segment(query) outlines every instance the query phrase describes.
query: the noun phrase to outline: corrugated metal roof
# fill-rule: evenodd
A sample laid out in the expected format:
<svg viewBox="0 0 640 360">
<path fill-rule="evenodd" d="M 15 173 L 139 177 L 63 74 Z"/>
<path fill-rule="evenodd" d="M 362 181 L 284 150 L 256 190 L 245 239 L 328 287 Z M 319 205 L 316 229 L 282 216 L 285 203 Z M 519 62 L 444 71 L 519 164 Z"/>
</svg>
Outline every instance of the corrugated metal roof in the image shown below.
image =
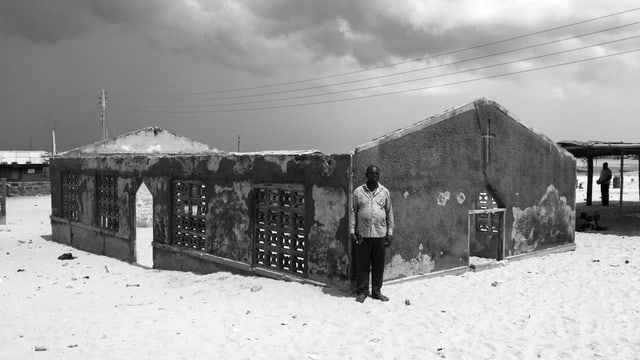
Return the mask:
<svg viewBox="0 0 640 360">
<path fill-rule="evenodd" d="M 41 164 L 49 164 L 49 156 L 48 152 L 44 151 L 15 151 L 0 151 L 0 164 L 7 165 L 18 165 Z"/>
<path fill-rule="evenodd" d="M 611 142 L 597 141 L 592 141 L 584 142 L 569 140 L 558 142 L 558 145 L 570 152 L 576 157 L 597 157 L 617 155 L 635 155 L 640 154 L 640 144 L 636 143 Z"/>
</svg>

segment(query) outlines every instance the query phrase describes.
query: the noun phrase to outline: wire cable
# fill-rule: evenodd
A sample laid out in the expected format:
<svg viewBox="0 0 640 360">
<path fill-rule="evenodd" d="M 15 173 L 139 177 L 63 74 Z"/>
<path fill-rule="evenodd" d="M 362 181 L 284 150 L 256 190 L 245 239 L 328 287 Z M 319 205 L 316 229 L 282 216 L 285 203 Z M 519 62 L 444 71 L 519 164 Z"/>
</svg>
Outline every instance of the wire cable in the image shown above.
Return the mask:
<svg viewBox="0 0 640 360">
<path fill-rule="evenodd" d="M 399 85 L 443 77 L 493 68 L 501 66 L 553 56 L 577 51 L 638 38 L 640 38 L 640 34 L 629 37 L 607 41 L 570 49 L 508 61 L 499 63 L 460 70 L 429 76 L 393 82 L 343 90 L 339 90 L 318 94 L 313 94 L 262 100 L 258 100 L 220 104 L 215 104 L 199 106 L 192 106 L 189 108 L 200 107 L 209 108 L 259 104 L 288 101 L 340 94 L 357 91 L 369 90 L 379 88 Z"/>
<path fill-rule="evenodd" d="M 383 96 L 420 91 L 474 82 L 507 76 L 532 72 L 569 65 L 580 63 L 638 52 L 640 52 L 640 48 L 636 49 L 630 50 L 610 54 L 587 58 L 523 70 L 508 72 L 471 79 L 410 89 L 399 90 L 395 91 L 338 99 L 292 104 L 267 106 L 248 108 L 199 111 L 162 111 L 116 108 L 116 110 L 132 112 L 144 112 L 168 114 L 193 114 L 216 113 L 223 113 L 279 109 L 308 106 L 313 105 L 342 102 Z"/>
<path fill-rule="evenodd" d="M 439 68 L 452 65 L 458 65 L 464 63 L 503 55 L 519 51 L 526 50 L 561 42 L 563 41 L 572 40 L 588 36 L 624 28 L 640 24 L 640 21 L 634 22 L 613 27 L 596 31 L 589 32 L 567 37 L 512 49 L 475 57 L 446 63 L 424 67 L 366 78 L 321 85 L 313 86 L 302 88 L 242 95 L 218 97 L 201 99 L 175 99 L 174 102 L 189 102 L 212 101 L 230 100 L 259 97 L 271 95 L 276 95 L 328 88 L 338 86 L 376 80 Z M 162 102 L 166 103 L 166 99 Z"/>
<path fill-rule="evenodd" d="M 465 48 L 448 51 L 425 57 L 416 58 L 394 63 L 371 67 L 352 71 L 293 81 L 276 83 L 258 86 L 211 91 L 166 93 L 146 94 L 143 96 L 185 96 L 226 93 L 262 89 L 296 84 L 321 80 L 355 74 L 392 67 L 439 57 L 499 44 L 528 37 L 588 23 L 640 10 L 640 7 L 638 7 L 584 20 L 549 28 L 505 39 L 485 43 Z"/>
</svg>

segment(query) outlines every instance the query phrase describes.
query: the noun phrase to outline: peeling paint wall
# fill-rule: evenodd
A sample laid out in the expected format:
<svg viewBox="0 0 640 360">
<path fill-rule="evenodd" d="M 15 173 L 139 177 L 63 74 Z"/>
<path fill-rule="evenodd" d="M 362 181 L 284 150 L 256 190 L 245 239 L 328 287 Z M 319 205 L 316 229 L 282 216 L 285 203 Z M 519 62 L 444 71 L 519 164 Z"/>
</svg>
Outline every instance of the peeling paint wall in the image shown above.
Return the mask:
<svg viewBox="0 0 640 360">
<path fill-rule="evenodd" d="M 317 277 L 326 277 L 332 274 L 340 274 L 340 281 L 348 281 L 349 258 L 346 244 L 341 238 L 340 233 L 345 231 L 348 220 L 347 195 L 343 188 L 321 187 L 313 186 L 312 193 L 314 208 L 314 218 L 308 237 L 315 240 L 310 243 L 309 254 L 309 273 Z"/>
<path fill-rule="evenodd" d="M 568 204 L 566 197 L 560 196 L 554 185 L 549 185 L 546 192 L 538 204 L 524 209 L 513 207 L 513 224 L 511 236 L 512 243 L 508 255 L 517 255 L 551 247 L 557 245 L 572 242 L 575 224 L 575 209 Z"/>
<path fill-rule="evenodd" d="M 94 154 L 77 156 L 78 150 L 68 156 L 59 156 L 52 159 L 51 172 L 53 190 L 52 197 L 52 224 L 56 230 L 53 239 L 97 253 L 133 262 L 135 227 L 135 194 L 143 179 L 154 199 L 154 244 L 171 244 L 172 234 L 173 180 L 197 180 L 206 185 L 207 207 L 206 226 L 212 246 L 208 254 L 254 266 L 253 242 L 255 217 L 253 203 L 255 184 L 299 184 L 305 188 L 305 224 L 307 239 L 308 279 L 344 286 L 349 277 L 347 197 L 349 193 L 350 156 L 315 153 L 297 154 L 224 154 L 218 153 L 179 155 L 123 154 L 104 155 Z M 115 231 L 99 229 L 96 217 L 96 175 L 116 175 L 118 179 L 119 229 Z M 79 173 L 80 219 L 76 222 L 62 220 L 61 174 L 66 172 Z M 171 253 L 171 247 L 154 248 L 154 261 L 160 268 L 181 269 L 188 265 L 191 271 L 207 272 L 219 267 L 197 265 L 207 263 L 205 258 L 187 261 L 182 250 L 177 248 Z"/>
<path fill-rule="evenodd" d="M 420 274 L 468 265 L 468 212 L 473 209 L 479 193 L 490 189 L 507 210 L 506 223 L 507 254 L 511 255 L 573 242 L 574 237 L 571 216 L 575 216 L 575 159 L 543 136 L 537 134 L 509 116 L 502 108 L 486 101 L 479 101 L 438 117 L 434 120 L 427 120 L 428 126 L 418 125 L 413 129 L 407 129 L 359 148 L 353 156 L 354 187 L 362 183 L 367 165 L 376 164 L 381 168 L 380 182 L 391 191 L 396 225 L 394 232 L 395 242 L 387 250 L 385 278 L 389 279 Z M 518 247 L 529 235 L 524 233 L 530 224 L 545 241 L 538 240 L 536 249 Z M 537 213 L 540 222 L 533 221 L 531 213 Z M 553 191 L 547 192 L 550 184 L 554 184 Z M 513 235 L 517 240 L 510 240 Z"/>
</svg>

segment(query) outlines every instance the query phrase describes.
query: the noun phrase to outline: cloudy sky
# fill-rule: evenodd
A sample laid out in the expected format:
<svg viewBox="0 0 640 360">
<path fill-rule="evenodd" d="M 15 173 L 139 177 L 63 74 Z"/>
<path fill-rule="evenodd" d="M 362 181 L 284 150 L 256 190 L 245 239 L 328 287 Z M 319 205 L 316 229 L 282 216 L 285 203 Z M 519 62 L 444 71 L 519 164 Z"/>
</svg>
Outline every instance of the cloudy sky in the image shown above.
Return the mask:
<svg viewBox="0 0 640 360">
<path fill-rule="evenodd" d="M 502 104 L 523 122 L 556 141 L 570 139 L 640 142 L 638 107 L 640 96 L 640 6 L 637 0 L 600 1 L 596 0 L 429 0 L 419 1 L 343 0 L 228 0 L 3 0 L 0 9 L 0 149 L 51 149 L 51 127 L 55 124 L 59 151 L 101 140 L 98 91 L 104 88 L 110 135 L 118 135 L 148 126 L 158 126 L 223 150 L 235 151 L 239 134 L 243 151 L 313 149 L 334 153 L 350 152 L 355 146 L 445 110 L 484 97 Z"/>
</svg>

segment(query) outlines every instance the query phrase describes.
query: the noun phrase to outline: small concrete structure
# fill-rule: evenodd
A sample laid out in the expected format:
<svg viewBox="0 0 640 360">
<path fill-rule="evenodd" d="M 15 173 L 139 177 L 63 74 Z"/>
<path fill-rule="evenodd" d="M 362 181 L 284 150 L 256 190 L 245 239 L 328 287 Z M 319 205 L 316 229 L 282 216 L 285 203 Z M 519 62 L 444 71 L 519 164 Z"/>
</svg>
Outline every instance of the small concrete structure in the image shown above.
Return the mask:
<svg viewBox="0 0 640 360">
<path fill-rule="evenodd" d="M 550 251 L 561 251 L 574 249 L 576 159 L 551 141 L 522 125 L 497 103 L 482 99 L 412 125 L 356 148 L 352 154 L 326 154 L 316 151 L 281 151 L 250 153 L 224 153 L 158 128 L 147 128 L 106 141 L 75 149 L 51 158 L 53 240 L 85 250 L 160 269 L 172 269 L 205 273 L 225 269 L 348 288 L 353 274 L 352 246 L 347 235 L 351 189 L 364 181 L 365 166 L 374 163 L 382 169 L 381 182 L 391 190 L 396 226 L 394 243 L 387 251 L 386 280 L 396 280 L 469 270 L 469 258 L 514 259 Z M 141 243 L 145 233 L 139 227 L 152 212 L 152 232 L 147 245 Z M 152 203 L 152 210 L 141 210 L 145 203 Z"/>
<path fill-rule="evenodd" d="M 634 156 L 638 157 L 639 177 L 640 179 L 640 143 L 609 142 L 601 141 L 594 141 L 582 142 L 570 140 L 558 142 L 558 145 L 564 148 L 571 153 L 577 158 L 585 158 L 587 161 L 587 191 L 586 206 L 592 206 L 593 178 L 594 171 L 593 166 L 594 158 L 612 156 L 616 156 L 620 158 L 619 174 L 612 179 L 613 187 L 621 189 L 619 202 L 620 214 L 622 213 L 624 178 L 624 160 L 626 156 Z M 640 193 L 640 181 L 637 188 Z M 616 179 L 618 183 L 616 187 Z"/>
<path fill-rule="evenodd" d="M 45 151 L 33 151 L 12 150 L 8 151 L 0 151 L 0 178 L 5 178 L 7 181 L 7 196 L 21 196 L 26 195 L 30 196 L 46 194 L 50 194 L 49 173 L 49 153 Z"/>
</svg>

